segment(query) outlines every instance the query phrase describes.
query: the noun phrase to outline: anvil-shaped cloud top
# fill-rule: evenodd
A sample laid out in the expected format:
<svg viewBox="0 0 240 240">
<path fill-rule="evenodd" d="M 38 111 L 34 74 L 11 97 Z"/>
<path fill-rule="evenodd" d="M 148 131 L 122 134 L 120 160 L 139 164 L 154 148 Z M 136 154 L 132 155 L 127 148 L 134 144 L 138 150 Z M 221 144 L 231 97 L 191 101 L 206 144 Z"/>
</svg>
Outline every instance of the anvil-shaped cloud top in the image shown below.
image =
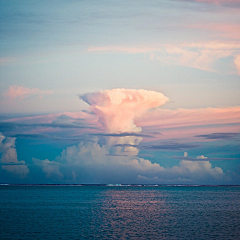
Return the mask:
<svg viewBox="0 0 240 240">
<path fill-rule="evenodd" d="M 91 93 L 87 93 L 80 96 L 80 100 L 81 99 L 90 105 L 91 109 L 95 114 L 99 116 L 99 120 L 103 126 L 106 132 L 112 133 L 127 132 L 140 132 L 141 128 L 136 126 L 134 123 L 134 119 L 142 114 L 149 109 L 161 106 L 167 102 L 168 98 L 159 92 L 140 89 L 141 90 L 129 89 L 113 89 L 111 90 L 104 90 L 96 92 Z"/>
</svg>

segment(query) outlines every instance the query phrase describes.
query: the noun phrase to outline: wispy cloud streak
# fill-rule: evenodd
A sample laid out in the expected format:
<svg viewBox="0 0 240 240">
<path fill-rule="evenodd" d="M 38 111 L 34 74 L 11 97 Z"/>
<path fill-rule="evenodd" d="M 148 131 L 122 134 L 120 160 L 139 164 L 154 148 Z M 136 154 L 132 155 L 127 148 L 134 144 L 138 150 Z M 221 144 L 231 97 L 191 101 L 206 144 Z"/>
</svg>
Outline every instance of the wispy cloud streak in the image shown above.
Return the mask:
<svg viewBox="0 0 240 240">
<path fill-rule="evenodd" d="M 13 85 L 14 86 L 10 86 L 8 90 L 7 90 L 5 94 L 6 96 L 11 98 L 12 99 L 18 99 L 22 100 L 27 98 L 31 96 L 35 96 L 36 97 L 41 98 L 45 95 L 48 95 L 53 93 L 53 91 L 45 90 L 41 90 L 37 88 L 30 88 L 21 86 Z"/>
<path fill-rule="evenodd" d="M 220 59 L 231 57 L 235 58 L 234 63 L 237 70 L 239 73 L 239 59 L 240 45 L 238 42 L 234 43 L 230 42 L 212 41 L 208 42 L 197 42 L 193 43 L 171 44 L 162 44 L 150 47 L 141 46 L 137 47 L 112 46 L 94 47 L 90 47 L 87 51 L 94 52 L 106 52 L 132 54 L 141 54 L 143 53 L 148 54 L 150 59 L 158 61 L 164 65 L 177 65 L 191 67 L 199 69 L 206 71 L 217 71 L 219 70 L 214 68 L 214 64 Z M 217 25 L 218 26 L 213 25 L 211 30 L 219 29 L 220 31 L 228 29 L 229 32 L 229 26 L 224 27 Z M 209 28 L 212 26 L 210 25 L 203 26 L 199 25 L 189 25 L 189 28 Z M 237 26 L 233 27 L 231 32 L 235 34 L 240 31 L 240 25 L 235 25 Z M 239 39 L 240 35 L 237 38 Z"/>
</svg>

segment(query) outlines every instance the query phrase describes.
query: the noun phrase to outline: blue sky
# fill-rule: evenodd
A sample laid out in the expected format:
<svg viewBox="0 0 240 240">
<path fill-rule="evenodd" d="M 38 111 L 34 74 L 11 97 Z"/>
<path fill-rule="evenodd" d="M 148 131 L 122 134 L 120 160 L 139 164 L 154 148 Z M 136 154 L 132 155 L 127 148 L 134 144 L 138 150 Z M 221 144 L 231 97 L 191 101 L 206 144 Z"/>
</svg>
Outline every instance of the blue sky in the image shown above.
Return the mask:
<svg viewBox="0 0 240 240">
<path fill-rule="evenodd" d="M 0 35 L 1 39 L 0 52 L 0 129 L 2 141 L 0 145 L 1 163 L 1 182 L 22 183 L 67 183 L 128 182 L 165 183 L 240 184 L 240 162 L 239 158 L 240 80 L 240 1 L 210 0 L 183 1 L 179 0 L 160 1 L 23 1 L 0 1 Z M 146 92 L 140 94 L 139 89 L 161 93 L 169 99 L 165 102 L 159 94 L 159 104 L 149 104 L 145 110 L 141 108 L 146 102 L 129 102 L 129 105 L 111 105 L 116 99 L 107 102 L 106 97 L 118 95 L 123 100 L 138 97 L 154 101 Z M 108 127 L 114 125 L 117 117 L 120 126 L 126 116 L 137 109 L 139 114 L 133 114 L 125 128 Z M 92 92 L 97 103 L 92 106 L 78 96 Z M 124 134 L 124 136 L 109 136 L 108 134 Z M 102 112 L 96 111 L 99 107 L 103 108 Z M 122 89 L 117 91 L 110 89 Z"/>
</svg>

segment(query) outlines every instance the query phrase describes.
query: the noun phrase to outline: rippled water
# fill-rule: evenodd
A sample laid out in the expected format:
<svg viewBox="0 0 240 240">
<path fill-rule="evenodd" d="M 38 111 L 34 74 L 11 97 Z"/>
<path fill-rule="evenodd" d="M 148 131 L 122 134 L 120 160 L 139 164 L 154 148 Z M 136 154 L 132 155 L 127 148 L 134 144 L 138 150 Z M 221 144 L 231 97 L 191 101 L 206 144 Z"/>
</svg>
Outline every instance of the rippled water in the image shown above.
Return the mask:
<svg viewBox="0 0 240 240">
<path fill-rule="evenodd" d="M 7 239 L 240 239 L 240 187 L 137 187 L 69 186 L 0 186 L 0 239 Z"/>
</svg>

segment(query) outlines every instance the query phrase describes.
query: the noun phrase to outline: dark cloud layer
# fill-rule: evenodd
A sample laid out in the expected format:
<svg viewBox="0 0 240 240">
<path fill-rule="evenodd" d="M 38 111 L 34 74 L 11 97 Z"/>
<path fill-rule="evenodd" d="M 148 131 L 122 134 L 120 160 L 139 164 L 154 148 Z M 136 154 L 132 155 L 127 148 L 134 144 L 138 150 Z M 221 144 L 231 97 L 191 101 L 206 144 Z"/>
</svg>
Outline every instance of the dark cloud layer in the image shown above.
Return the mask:
<svg viewBox="0 0 240 240">
<path fill-rule="evenodd" d="M 91 135 L 98 136 L 113 137 L 125 137 L 129 136 L 142 137 L 154 138 L 154 136 L 146 134 L 142 134 L 131 132 L 126 132 L 122 133 L 99 133 L 93 134 Z"/>
<path fill-rule="evenodd" d="M 10 131 L 15 130 L 21 128 L 34 128 L 38 127 L 49 128 L 47 127 L 56 128 L 78 128 L 96 129 L 96 127 L 90 124 L 86 123 L 84 119 L 78 118 L 76 119 L 68 116 L 64 114 L 63 114 L 59 116 L 55 119 L 51 121 L 53 122 L 48 123 L 40 122 L 35 122 L 38 120 L 30 120 L 33 122 L 29 123 L 24 123 L 16 121 L 14 122 L 0 121 L 0 132 Z"/>
<path fill-rule="evenodd" d="M 19 163 L 10 162 L 8 163 L 0 163 L 0 165 L 4 165 L 2 166 L 9 165 L 29 165 L 24 163 L 19 162 Z"/>
<path fill-rule="evenodd" d="M 95 142 L 89 138 L 87 137 L 89 136 L 85 135 L 77 137 L 64 137 L 52 135 L 40 134 L 18 134 L 10 136 L 11 137 L 27 139 L 48 139 L 56 141 L 68 141 L 77 142 L 84 141 L 84 142 L 88 141 Z"/>
<path fill-rule="evenodd" d="M 201 158 L 184 157 L 172 156 L 171 158 L 179 159 L 181 160 L 196 161 L 227 161 L 236 160 L 240 160 L 240 158 L 210 158 L 212 157 L 208 158 L 207 157 Z"/>
<path fill-rule="evenodd" d="M 182 150 L 196 148 L 201 146 L 196 144 L 180 143 L 162 143 L 164 144 L 152 145 L 140 146 L 141 149 L 154 150 L 171 150 L 169 151 L 176 150 Z"/>
<path fill-rule="evenodd" d="M 211 140 L 224 139 L 234 139 L 240 136 L 240 133 L 210 133 L 212 134 L 201 135 L 197 135 L 194 137 L 199 137 Z"/>
<path fill-rule="evenodd" d="M 87 124 L 82 124 L 74 122 L 66 124 L 56 123 L 55 122 L 49 123 L 38 123 L 28 124 L 13 122 L 0 122 L 0 129 L 3 130 L 10 130 L 14 129 L 18 127 L 41 127 L 64 128 L 85 128 L 96 129 L 96 127 L 91 126 Z"/>
</svg>

